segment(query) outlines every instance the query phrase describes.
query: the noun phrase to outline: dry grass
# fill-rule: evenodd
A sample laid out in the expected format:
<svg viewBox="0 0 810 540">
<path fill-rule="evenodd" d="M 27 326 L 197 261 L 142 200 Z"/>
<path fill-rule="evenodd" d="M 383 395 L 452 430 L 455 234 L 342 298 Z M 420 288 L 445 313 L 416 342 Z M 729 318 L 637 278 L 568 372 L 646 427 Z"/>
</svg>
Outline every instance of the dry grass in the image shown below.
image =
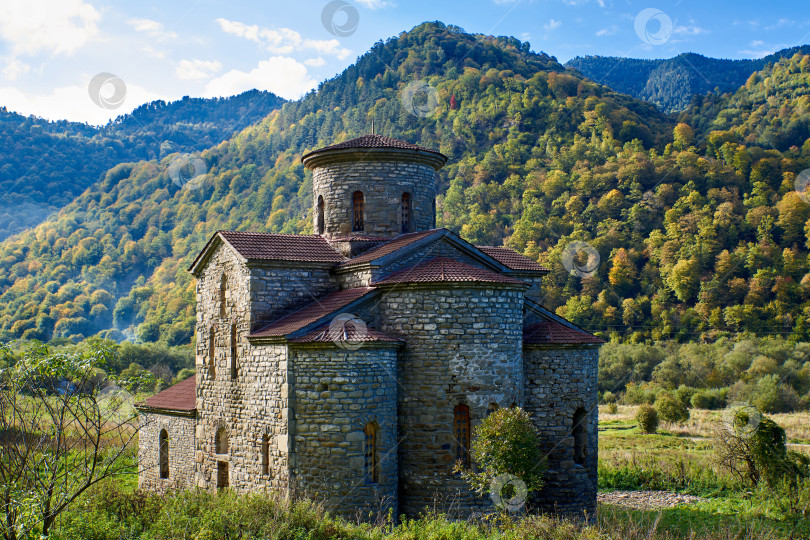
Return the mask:
<svg viewBox="0 0 810 540">
<path fill-rule="evenodd" d="M 705 438 L 711 437 L 714 429 L 723 421 L 723 410 L 690 409 L 690 419 L 683 423 L 670 423 L 662 422 L 660 429 L 682 437 Z M 810 444 L 810 411 L 773 414 L 767 416 L 784 428 L 789 442 L 794 443 Z M 600 424 L 609 423 L 635 423 L 634 419 L 638 406 L 619 405 L 615 414 L 606 413 L 604 406 L 600 406 L 599 415 Z"/>
</svg>

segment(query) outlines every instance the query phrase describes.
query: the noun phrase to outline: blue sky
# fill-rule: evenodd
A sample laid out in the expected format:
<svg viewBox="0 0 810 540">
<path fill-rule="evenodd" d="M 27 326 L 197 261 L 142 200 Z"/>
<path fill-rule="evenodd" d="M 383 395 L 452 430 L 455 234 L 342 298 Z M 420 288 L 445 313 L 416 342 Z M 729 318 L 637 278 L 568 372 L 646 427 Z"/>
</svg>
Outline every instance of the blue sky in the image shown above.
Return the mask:
<svg viewBox="0 0 810 540">
<path fill-rule="evenodd" d="M 469 32 L 514 36 L 564 62 L 577 55 L 605 55 L 665 59 L 687 51 L 721 58 L 756 58 L 786 47 L 810 42 L 810 13 L 805 2 L 731 2 L 693 1 L 665 2 L 610 0 L 486 0 L 472 1 L 380 0 L 256 1 L 238 0 L 0 0 L 0 105 L 21 113 L 100 124 L 152 99 L 177 99 L 185 95 L 210 97 L 231 95 L 254 87 L 271 91 L 292 100 L 341 71 L 377 41 L 405 31 L 428 19 L 458 25 Z M 105 73 L 99 93 L 93 98 L 87 88 L 98 73 Z"/>
</svg>

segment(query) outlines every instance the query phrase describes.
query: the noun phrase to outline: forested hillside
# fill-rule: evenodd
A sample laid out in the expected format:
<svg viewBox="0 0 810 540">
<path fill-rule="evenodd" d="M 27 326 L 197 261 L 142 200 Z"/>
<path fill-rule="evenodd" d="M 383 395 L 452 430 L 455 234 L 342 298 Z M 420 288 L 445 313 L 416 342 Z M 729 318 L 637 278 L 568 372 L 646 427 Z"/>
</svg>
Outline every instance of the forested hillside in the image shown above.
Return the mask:
<svg viewBox="0 0 810 540">
<path fill-rule="evenodd" d="M 198 151 L 216 144 L 264 117 L 285 101 L 271 93 L 253 90 L 230 98 L 203 99 L 186 97 L 176 102 L 155 101 L 146 104 L 100 128 L 67 121 L 52 122 L 32 116 L 26 117 L 0 107 L 0 240 L 41 222 L 44 218 L 72 201 L 90 185 L 100 180 L 108 169 L 119 163 L 142 159 L 155 159 L 174 152 Z"/>
<path fill-rule="evenodd" d="M 659 59 L 653 60 L 595 56 L 577 57 L 567 62 L 566 66 L 577 70 L 587 77 L 620 92 L 654 103 L 666 112 L 679 112 L 687 108 L 693 96 L 716 92 L 732 92 L 744 84 L 750 75 L 783 58 L 790 58 L 797 53 L 810 54 L 810 46 L 802 46 L 782 50 L 759 59 L 743 60 L 732 60 L 709 58 L 695 53 L 684 53 L 670 59 Z"/>
<path fill-rule="evenodd" d="M 588 329 L 632 341 L 665 337 L 683 339 L 746 330 L 763 333 L 783 332 L 802 339 L 810 338 L 805 321 L 810 312 L 810 282 L 806 226 L 810 209 L 793 190 L 795 176 L 810 165 L 810 141 L 786 147 L 763 143 L 756 135 L 766 124 L 807 119 L 810 79 L 807 57 L 796 56 L 766 71 L 735 93 L 684 114 L 679 125 L 652 106 L 586 80 L 515 39 L 471 35 L 439 23 L 427 23 L 375 47 L 354 65 L 299 101 L 287 103 L 260 123 L 201 154 L 209 171 L 199 189 L 180 189 L 166 174 L 172 157 L 117 166 L 57 216 L 0 246 L 0 330 L 5 338 L 81 337 L 101 331 L 110 336 L 134 335 L 144 341 L 189 342 L 194 326 L 194 282 L 185 268 L 217 228 L 280 232 L 310 232 L 311 180 L 299 160 L 304 151 L 367 133 L 374 120 L 377 132 L 439 149 L 450 158 L 441 175 L 438 222 L 477 244 L 506 244 L 552 267 L 545 286 L 545 305 Z M 562 251 L 575 239 L 596 249 L 600 262 L 586 278 L 569 274 L 562 264 Z M 407 112 L 400 99 L 407 84 L 418 79 L 435 87 L 439 106 L 421 117 Z"/>
</svg>

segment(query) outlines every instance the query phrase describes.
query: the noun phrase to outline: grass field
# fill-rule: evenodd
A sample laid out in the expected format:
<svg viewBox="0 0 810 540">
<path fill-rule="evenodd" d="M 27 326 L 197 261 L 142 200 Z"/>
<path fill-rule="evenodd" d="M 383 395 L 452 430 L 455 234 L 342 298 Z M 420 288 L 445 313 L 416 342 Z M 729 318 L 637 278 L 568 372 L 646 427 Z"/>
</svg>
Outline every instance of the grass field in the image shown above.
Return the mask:
<svg viewBox="0 0 810 540">
<path fill-rule="evenodd" d="M 658 434 L 649 435 L 640 433 L 633 419 L 636 407 L 620 406 L 615 414 L 600 415 L 599 476 L 601 491 L 622 490 L 662 490 L 699 495 L 703 500 L 670 508 L 635 510 L 613 504 L 600 504 L 596 522 L 585 524 L 558 520 L 545 516 L 490 517 L 471 521 L 449 521 L 442 516 L 430 515 L 393 526 L 386 516 L 379 516 L 377 526 L 348 522 L 328 516 L 315 504 L 304 501 L 294 504 L 274 496 L 240 495 L 230 492 L 215 494 L 193 491 L 163 497 L 135 491 L 136 476 L 128 476 L 93 491 L 60 519 L 51 540 L 80 538 L 91 540 L 244 538 L 382 540 L 488 540 L 548 539 L 563 540 L 653 540 L 810 539 L 810 481 L 794 493 L 745 486 L 714 464 L 714 449 L 710 436 L 714 425 L 722 419 L 721 412 L 693 410 L 691 419 L 681 425 L 661 425 Z M 810 413 L 773 416 L 785 427 L 790 441 L 806 441 Z"/>
<path fill-rule="evenodd" d="M 641 434 L 634 419 L 637 406 L 619 406 L 615 414 L 600 412 L 599 473 L 601 490 L 668 490 L 702 496 L 705 500 L 697 503 L 659 510 L 644 511 L 630 510 L 609 505 L 600 505 L 600 513 L 612 511 L 619 517 L 640 523 L 644 522 L 677 538 L 707 537 L 750 538 L 810 538 L 810 519 L 807 494 L 798 493 L 794 498 L 762 488 L 752 488 L 742 484 L 716 464 L 712 433 L 722 420 L 722 411 L 692 410 L 690 420 L 681 424 L 662 424 L 657 434 Z M 810 412 L 771 415 L 774 420 L 785 428 L 790 448 L 810 454 L 810 446 L 804 445 L 810 436 Z"/>
</svg>

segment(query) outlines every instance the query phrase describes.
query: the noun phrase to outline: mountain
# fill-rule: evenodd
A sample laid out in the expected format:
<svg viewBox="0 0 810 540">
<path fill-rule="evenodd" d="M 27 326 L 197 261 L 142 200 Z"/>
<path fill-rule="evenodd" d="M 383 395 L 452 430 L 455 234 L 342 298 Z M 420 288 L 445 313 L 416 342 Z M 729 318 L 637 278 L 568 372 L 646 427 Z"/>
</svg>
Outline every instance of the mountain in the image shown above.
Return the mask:
<svg viewBox="0 0 810 540">
<path fill-rule="evenodd" d="M 175 345 L 193 340 L 195 284 L 186 269 L 212 233 L 219 229 L 296 233 L 311 232 L 311 180 L 299 159 L 306 151 L 368 133 L 373 121 L 376 132 L 440 150 L 450 158 L 440 175 L 438 222 L 475 244 L 508 245 L 552 268 L 544 283 L 544 305 L 589 330 L 622 340 L 714 338 L 737 331 L 789 333 L 799 339 L 810 339 L 810 271 L 807 223 L 810 208 L 794 190 L 797 174 L 810 166 L 810 140 L 783 148 L 760 136 L 767 128 L 782 134 L 785 125 L 803 125 L 809 116 L 810 56 L 797 55 L 770 66 L 732 94 L 718 96 L 685 112 L 679 123 L 650 104 L 589 81 L 514 38 L 474 35 L 441 23 L 425 23 L 373 47 L 353 65 L 300 100 L 286 103 L 261 121 L 199 154 L 206 174 L 189 188 L 175 185 L 168 171 L 177 154 L 115 166 L 60 212 L 35 228 L 0 244 L 0 339 L 78 338 L 94 334 Z M 410 101 L 415 87 L 424 89 L 416 106 Z"/>
<path fill-rule="evenodd" d="M 448 192 L 442 223 L 481 243 L 501 243 L 515 228 L 527 184 L 537 182 L 537 170 L 549 161 L 567 161 L 560 148 L 584 145 L 593 135 L 605 134 L 604 148 L 582 148 L 582 159 L 604 160 L 635 137 L 661 148 L 669 138 L 673 123 L 652 106 L 571 75 L 549 55 L 530 53 L 528 45 L 511 38 L 471 35 L 439 23 L 427 23 L 384 43 L 380 42 L 345 71 L 299 101 L 288 103 L 258 124 L 200 154 L 209 172 L 199 189 L 182 189 L 173 183 L 167 170 L 174 156 L 116 166 L 56 216 L 0 246 L 0 327 L 7 337 L 45 338 L 87 335 L 112 327 L 150 341 L 161 339 L 173 344 L 188 341 L 194 328 L 194 283 L 185 268 L 216 229 L 304 232 L 310 228 L 311 184 L 299 159 L 304 151 L 367 133 L 373 120 L 378 132 L 440 149 L 451 159 L 443 171 L 441 189 Z M 409 113 L 400 101 L 407 85 L 414 81 L 427 82 L 436 89 L 440 104 L 435 114 L 420 116 Z M 466 192 L 474 201 L 459 200 L 459 195 Z"/>
<path fill-rule="evenodd" d="M 574 69 L 590 79 L 610 87 L 615 90 L 655 104 L 666 112 L 678 112 L 687 108 L 693 96 L 717 91 L 721 93 L 734 91 L 745 83 L 750 75 L 784 58 L 789 58 L 797 53 L 810 54 L 810 44 L 785 49 L 759 59 L 745 60 L 735 60 L 708 58 L 694 53 L 684 53 L 670 59 L 659 59 L 653 60 L 596 56 L 574 57 L 565 66 Z"/>
<path fill-rule="evenodd" d="M 143 159 L 154 159 L 173 152 L 193 152 L 208 148 L 261 119 L 285 101 L 272 93 L 253 90 L 230 98 L 203 99 L 186 97 L 174 102 L 155 101 L 145 104 L 102 127 L 64 121 L 52 122 L 32 116 L 26 117 L 0 108 L 0 138 L 3 142 L 0 165 L 0 240 L 39 223 L 47 216 L 72 201 L 91 184 L 101 179 L 107 170 L 119 163 Z"/>
</svg>

